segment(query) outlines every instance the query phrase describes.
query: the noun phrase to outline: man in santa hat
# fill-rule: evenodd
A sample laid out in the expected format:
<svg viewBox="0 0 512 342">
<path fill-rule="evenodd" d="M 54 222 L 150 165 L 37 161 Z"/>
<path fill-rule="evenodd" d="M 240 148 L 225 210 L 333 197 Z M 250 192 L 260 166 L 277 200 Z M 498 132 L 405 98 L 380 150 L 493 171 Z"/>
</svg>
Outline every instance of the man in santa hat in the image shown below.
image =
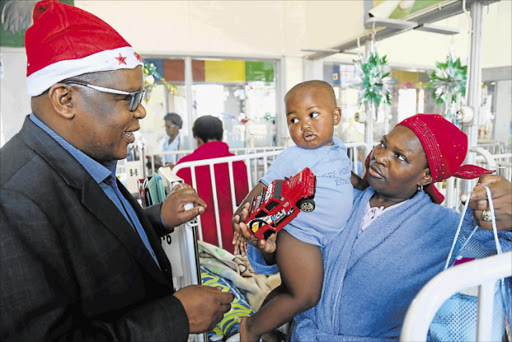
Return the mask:
<svg viewBox="0 0 512 342">
<path fill-rule="evenodd" d="M 160 236 L 170 233 L 171 228 L 189 220 L 204 211 L 205 204 L 191 188 L 176 191 L 161 204 L 143 210 L 115 177 L 116 161 L 127 157 L 127 145 L 134 142 L 134 134 L 146 113 L 140 102 L 144 99 L 142 60 L 129 44 L 109 25 L 87 12 L 56 1 L 47 0 L 36 3 L 33 14 L 34 24 L 26 31 L 27 83 L 32 109 L 20 132 L 1 149 L 0 198 L 1 235 L 0 240 L 0 340 L 52 340 L 185 341 L 190 334 L 211 330 L 229 309 L 233 296 L 211 287 L 191 286 L 175 291 L 173 286 L 171 266 L 160 244 Z M 185 203 L 194 203 L 194 209 L 184 210 Z"/>
</svg>

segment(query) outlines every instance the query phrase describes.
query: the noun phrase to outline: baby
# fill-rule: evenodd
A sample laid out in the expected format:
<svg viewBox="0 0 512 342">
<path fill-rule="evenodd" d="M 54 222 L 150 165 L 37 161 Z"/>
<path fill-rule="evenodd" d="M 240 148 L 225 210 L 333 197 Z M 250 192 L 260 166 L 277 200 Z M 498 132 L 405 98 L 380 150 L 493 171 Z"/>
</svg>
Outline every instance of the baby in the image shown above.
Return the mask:
<svg viewBox="0 0 512 342">
<path fill-rule="evenodd" d="M 295 144 L 281 152 L 260 181 L 242 203 L 249 202 L 274 180 L 293 176 L 306 167 L 310 168 L 316 176 L 315 210 L 308 213 L 302 212 L 282 230 L 277 235 L 276 261 L 281 275 L 282 284 L 267 297 L 261 309 L 251 317 L 242 319 L 240 330 L 241 341 L 258 341 L 264 333 L 274 330 L 300 313 L 316 305 L 320 297 L 322 289 L 323 270 L 322 247 L 331 239 L 340 233 L 340 228 L 348 218 L 352 206 L 353 190 L 351 183 L 357 184 L 361 180 L 355 174 L 351 179 L 351 167 L 346 148 L 341 140 L 333 136 L 334 128 L 341 120 L 341 108 L 337 106 L 333 88 L 328 83 L 321 81 L 306 81 L 293 87 L 285 96 L 287 122 L 290 135 Z M 242 205 L 236 212 L 233 225 L 235 232 L 234 242 L 236 255 L 239 251 L 245 255 L 247 243 L 240 233 L 240 217 L 243 209 L 248 207 Z"/>
</svg>

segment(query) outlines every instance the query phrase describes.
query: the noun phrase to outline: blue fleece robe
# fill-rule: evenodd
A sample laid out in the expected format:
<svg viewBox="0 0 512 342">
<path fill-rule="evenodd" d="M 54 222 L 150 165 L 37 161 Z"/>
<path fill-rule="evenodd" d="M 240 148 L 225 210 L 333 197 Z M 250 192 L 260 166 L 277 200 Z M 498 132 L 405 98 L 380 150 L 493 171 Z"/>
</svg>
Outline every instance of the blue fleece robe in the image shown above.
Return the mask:
<svg viewBox="0 0 512 342">
<path fill-rule="evenodd" d="M 317 306 L 297 316 L 292 334 L 292 341 L 359 341 L 372 342 L 387 339 L 398 339 L 406 312 L 410 304 L 421 288 L 431 279 L 443 270 L 461 215 L 455 211 L 433 203 L 427 194 L 422 192 L 400 206 L 389 209 L 371 223 L 364 231 L 360 233 L 361 223 L 365 213 L 366 205 L 374 193 L 372 187 L 362 192 L 355 190 L 353 210 L 344 230 L 323 249 L 324 265 L 325 269 L 322 296 Z M 495 247 L 492 232 L 479 229 L 472 240 L 481 244 L 484 254 L 495 254 Z M 272 271 L 271 267 L 263 265 L 255 249 L 251 249 L 249 256 L 257 271 Z M 472 215 L 468 213 L 465 218 L 459 243 L 467 237 L 474 226 Z M 500 232 L 499 237 L 504 252 L 512 249 L 512 232 Z"/>
</svg>

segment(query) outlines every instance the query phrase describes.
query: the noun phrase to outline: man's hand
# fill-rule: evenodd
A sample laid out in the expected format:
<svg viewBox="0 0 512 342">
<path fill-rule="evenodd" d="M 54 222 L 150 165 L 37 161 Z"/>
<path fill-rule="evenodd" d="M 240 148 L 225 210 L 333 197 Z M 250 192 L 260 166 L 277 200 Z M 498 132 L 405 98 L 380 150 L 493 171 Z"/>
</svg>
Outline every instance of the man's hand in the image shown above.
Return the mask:
<svg viewBox="0 0 512 342">
<path fill-rule="evenodd" d="M 172 228 L 178 226 L 183 223 L 189 221 L 204 211 L 206 207 L 206 203 L 199 197 L 194 189 L 185 185 L 185 187 L 181 189 L 177 189 L 168 196 L 162 204 L 161 209 L 161 215 L 164 222 L 167 227 Z M 192 204 L 193 208 L 186 210 L 185 205 L 189 203 Z"/>
<path fill-rule="evenodd" d="M 473 216 L 478 226 L 485 229 L 492 230 L 492 222 L 482 220 L 482 210 L 490 210 L 489 204 L 487 198 L 486 192 L 483 185 L 487 185 L 491 191 L 496 219 L 496 224 L 499 231 L 512 230 L 512 183 L 500 176 L 494 175 L 483 175 L 480 178 L 478 183 L 473 190 L 469 204 L 469 207 L 473 209 Z M 467 195 L 463 194 L 460 199 L 465 202 Z"/>
<path fill-rule="evenodd" d="M 173 295 L 180 300 L 186 312 L 189 323 L 189 333 L 194 334 L 205 332 L 213 329 L 216 325 L 222 319 L 224 314 L 230 310 L 234 295 L 229 292 L 221 292 L 221 289 L 202 285 L 193 285 L 182 288 Z"/>
</svg>

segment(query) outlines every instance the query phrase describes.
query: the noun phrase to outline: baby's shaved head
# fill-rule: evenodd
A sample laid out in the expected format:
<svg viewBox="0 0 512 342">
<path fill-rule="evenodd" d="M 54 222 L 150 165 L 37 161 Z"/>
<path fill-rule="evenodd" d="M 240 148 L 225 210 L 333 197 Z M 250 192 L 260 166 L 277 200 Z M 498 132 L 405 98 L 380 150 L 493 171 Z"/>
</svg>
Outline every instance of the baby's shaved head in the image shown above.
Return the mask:
<svg viewBox="0 0 512 342">
<path fill-rule="evenodd" d="M 318 80 L 310 80 L 312 81 L 307 81 L 299 83 L 290 89 L 285 96 L 285 103 L 288 96 L 293 93 L 298 92 L 306 92 L 309 90 L 314 89 L 317 91 L 321 90 L 329 99 L 332 103 L 333 107 L 337 107 L 336 101 L 336 97 L 334 91 L 334 90 L 330 84 L 324 81 Z"/>
</svg>

